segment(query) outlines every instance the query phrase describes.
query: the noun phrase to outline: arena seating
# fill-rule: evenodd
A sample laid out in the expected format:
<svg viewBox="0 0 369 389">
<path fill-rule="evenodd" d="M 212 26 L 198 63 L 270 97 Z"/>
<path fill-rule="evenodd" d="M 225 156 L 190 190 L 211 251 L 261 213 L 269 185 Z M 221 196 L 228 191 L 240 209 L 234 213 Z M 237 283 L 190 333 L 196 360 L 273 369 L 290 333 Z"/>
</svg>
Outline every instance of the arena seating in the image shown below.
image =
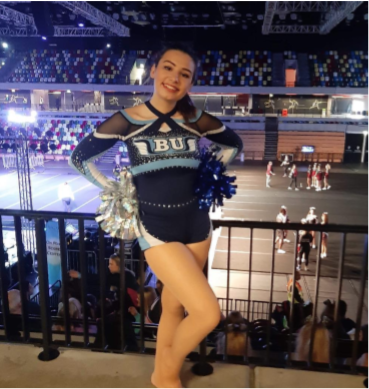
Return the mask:
<svg viewBox="0 0 369 389">
<path fill-rule="evenodd" d="M 310 54 L 309 57 L 312 85 L 322 87 L 368 87 L 368 55 L 362 51 L 354 51 L 342 53 L 337 51 L 329 51 L 319 54 Z"/>
<path fill-rule="evenodd" d="M 271 85 L 272 61 L 272 54 L 268 51 L 242 51 L 236 52 L 214 51 L 207 51 L 199 53 L 201 65 L 198 75 L 197 85 L 206 85 L 223 86 L 227 85 L 236 86 L 240 86 L 244 85 L 251 86 L 267 86 Z"/>
<path fill-rule="evenodd" d="M 70 155 L 80 140 L 96 129 L 101 123 L 101 121 L 89 120 L 49 120 L 39 120 L 35 123 L 25 128 L 25 133 L 30 141 L 30 147 L 33 143 L 39 148 L 38 139 L 49 139 L 49 149 L 53 143 L 55 146 L 55 151 L 49 150 L 48 155 L 49 154 L 62 155 Z M 5 130 L 5 135 L 10 136 L 14 135 L 13 130 L 16 134 L 20 127 L 9 126 L 7 122 L 0 120 L 0 127 Z"/>
<path fill-rule="evenodd" d="M 124 57 L 117 57 L 104 50 L 49 50 L 51 49 L 39 50 L 35 49 L 26 53 L 21 61 L 8 78 L 7 82 L 44 83 L 72 83 L 117 84 L 122 83 L 122 77 L 125 76 L 121 73 L 124 63 Z"/>
<path fill-rule="evenodd" d="M 301 154 L 301 147 L 304 145 L 310 145 L 315 147 L 315 153 L 311 158 L 315 161 L 325 161 L 342 162 L 343 158 L 345 142 L 345 134 L 342 132 L 319 132 L 297 131 L 279 131 L 278 138 L 278 148 L 277 155 L 279 156 L 283 153 L 294 154 L 294 160 L 305 160 L 305 156 Z"/>
<path fill-rule="evenodd" d="M 284 51 L 283 54 L 283 56 L 285 60 L 288 59 L 297 59 L 297 53 L 294 51 Z"/>
</svg>

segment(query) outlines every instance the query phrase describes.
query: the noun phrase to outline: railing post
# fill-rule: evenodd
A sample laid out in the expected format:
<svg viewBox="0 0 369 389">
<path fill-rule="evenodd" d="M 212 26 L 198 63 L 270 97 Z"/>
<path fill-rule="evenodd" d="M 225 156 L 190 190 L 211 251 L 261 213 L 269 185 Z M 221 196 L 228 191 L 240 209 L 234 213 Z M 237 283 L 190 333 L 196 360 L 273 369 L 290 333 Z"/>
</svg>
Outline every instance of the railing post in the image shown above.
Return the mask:
<svg viewBox="0 0 369 389">
<path fill-rule="evenodd" d="M 100 289 L 101 313 L 101 319 L 102 341 L 102 349 L 106 349 L 108 346 L 106 340 L 106 270 L 105 257 L 104 232 L 99 224 L 99 231 L 98 229 L 99 239 L 99 267 Z"/>
<path fill-rule="evenodd" d="M 25 280 L 24 257 L 24 246 L 22 237 L 22 233 L 21 216 L 14 216 L 15 235 L 16 239 L 17 247 L 17 254 L 18 260 L 17 267 L 18 273 L 19 289 L 21 297 L 22 324 L 23 332 L 23 340 L 28 343 L 29 337 L 29 326 L 28 307 L 26 302 L 27 300 L 25 286 Z"/>
<path fill-rule="evenodd" d="M 207 357 L 206 352 L 206 338 L 201 341 L 200 346 L 199 361 L 192 366 L 191 369 L 192 373 L 199 376 L 206 376 L 212 374 L 214 369 L 212 365 L 211 364 L 207 362 L 206 357 Z M 203 271 L 206 278 L 207 280 L 208 278 L 208 260 L 207 260 Z"/>
<path fill-rule="evenodd" d="M 358 346 L 361 323 L 362 315 L 362 310 L 365 293 L 366 280 L 368 268 L 368 235 L 365 236 L 364 251 L 362 259 L 361 273 L 360 284 L 360 288 L 357 313 L 356 322 L 355 338 L 354 341 L 352 358 L 351 362 L 351 366 L 352 372 L 356 372 L 357 367 L 356 365 L 358 354 Z"/>
<path fill-rule="evenodd" d="M 36 240 L 37 247 L 38 265 L 39 278 L 40 300 L 42 331 L 43 351 L 39 354 L 38 358 L 43 361 L 51 361 L 59 356 L 59 351 L 56 349 L 51 347 L 52 340 L 51 323 L 50 307 L 47 260 L 45 228 L 45 220 L 37 218 L 35 222 Z"/>
<path fill-rule="evenodd" d="M 5 336 L 8 341 L 9 339 L 9 331 L 10 327 L 9 318 L 9 304 L 7 290 L 8 286 L 5 281 L 7 279 L 5 275 L 6 271 L 5 264 L 5 257 L 3 233 L 2 221 L 2 217 L 0 215 L 0 295 L 2 303 L 2 309 L 3 323 L 5 331 Z M 10 270 L 10 263 L 9 268 Z"/>
<path fill-rule="evenodd" d="M 65 342 L 66 346 L 70 346 L 71 342 L 70 319 L 69 306 L 68 289 L 67 291 L 69 277 L 67 267 L 67 252 L 65 232 L 65 222 L 64 218 L 58 218 L 59 237 L 60 245 L 61 266 L 62 274 L 62 288 L 63 294 L 62 296 L 64 308 L 64 318 L 65 338 Z"/>
<path fill-rule="evenodd" d="M 120 314 L 121 336 L 121 351 L 125 353 L 126 347 L 125 333 L 124 331 L 125 327 L 125 323 L 126 313 L 129 307 L 126 307 L 125 301 L 126 297 L 126 293 L 125 270 L 125 264 L 124 245 L 124 241 L 121 239 L 119 239 L 119 245 L 120 267 L 120 290 L 118 291 L 119 295 L 120 305 Z M 142 307 L 142 313 L 143 311 L 143 305 Z M 141 284 L 140 287 L 141 289 Z M 140 300 L 143 301 L 145 300 Z"/>
<path fill-rule="evenodd" d="M 269 303 L 268 321 L 267 330 L 267 342 L 266 359 L 266 363 L 268 364 L 270 360 L 270 351 L 271 331 L 271 327 L 272 305 L 273 298 L 274 278 L 275 256 L 275 247 L 276 231 L 274 228 L 273 232 L 272 251 L 271 272 L 270 288 Z"/>
<path fill-rule="evenodd" d="M 83 318 L 84 347 L 88 348 L 89 344 L 89 336 L 88 315 L 89 307 L 87 303 L 87 265 L 85 247 L 84 236 L 85 238 L 84 231 L 84 219 L 78 219 L 79 239 L 80 261 L 81 285 L 82 301 L 81 301 L 84 313 Z M 68 310 L 69 308 L 69 300 L 68 302 Z"/>
</svg>

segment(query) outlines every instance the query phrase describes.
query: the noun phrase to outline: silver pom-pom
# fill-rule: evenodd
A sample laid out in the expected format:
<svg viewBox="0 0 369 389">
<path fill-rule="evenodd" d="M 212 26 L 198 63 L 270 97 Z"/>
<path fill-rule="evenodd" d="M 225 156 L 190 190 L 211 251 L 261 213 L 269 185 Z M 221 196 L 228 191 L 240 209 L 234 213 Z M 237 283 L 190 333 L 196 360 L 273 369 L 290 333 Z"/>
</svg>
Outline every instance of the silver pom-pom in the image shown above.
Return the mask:
<svg viewBox="0 0 369 389">
<path fill-rule="evenodd" d="M 100 216 L 96 217 L 96 221 L 100 223 L 101 228 L 112 236 L 125 240 L 132 240 L 141 236 L 138 226 L 139 213 L 136 189 L 133 183 L 133 178 L 129 168 L 123 168 L 120 174 L 120 182 L 109 181 L 109 183 L 99 195 L 102 202 L 96 212 L 100 214 Z"/>
</svg>

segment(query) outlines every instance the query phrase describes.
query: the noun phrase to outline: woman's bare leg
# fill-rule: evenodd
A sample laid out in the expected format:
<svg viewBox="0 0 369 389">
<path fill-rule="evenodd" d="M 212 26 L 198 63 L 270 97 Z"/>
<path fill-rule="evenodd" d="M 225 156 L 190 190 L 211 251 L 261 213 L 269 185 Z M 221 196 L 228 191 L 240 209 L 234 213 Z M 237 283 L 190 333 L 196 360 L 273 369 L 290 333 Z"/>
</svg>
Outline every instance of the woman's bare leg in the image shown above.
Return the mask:
<svg viewBox="0 0 369 389">
<path fill-rule="evenodd" d="M 155 386 L 166 387 L 180 387 L 179 374 L 185 358 L 220 321 L 220 309 L 216 298 L 196 260 L 193 252 L 198 253 L 208 250 L 208 241 L 203 241 L 191 249 L 180 243 L 174 242 L 152 248 L 145 252 L 146 259 L 150 267 L 162 282 L 186 309 L 189 314 L 178 326 L 174 334 L 171 346 L 164 347 L 162 354 L 162 364 L 160 371 L 165 373 L 165 377 L 161 383 L 157 382 Z"/>
<path fill-rule="evenodd" d="M 153 383 L 162 381 L 162 375 L 160 371 L 160 365 L 161 367 L 163 362 L 162 353 L 165 348 L 172 345 L 174 334 L 181 321 L 184 319 L 184 307 L 165 285 L 164 286 L 161 299 L 162 308 L 162 312 L 158 329 L 155 358 L 155 368 L 152 377 Z M 206 240 L 207 244 L 203 243 L 204 242 L 185 245 L 192 253 L 200 269 L 203 270 L 208 258 L 208 254 L 211 242 L 211 237 Z"/>
</svg>

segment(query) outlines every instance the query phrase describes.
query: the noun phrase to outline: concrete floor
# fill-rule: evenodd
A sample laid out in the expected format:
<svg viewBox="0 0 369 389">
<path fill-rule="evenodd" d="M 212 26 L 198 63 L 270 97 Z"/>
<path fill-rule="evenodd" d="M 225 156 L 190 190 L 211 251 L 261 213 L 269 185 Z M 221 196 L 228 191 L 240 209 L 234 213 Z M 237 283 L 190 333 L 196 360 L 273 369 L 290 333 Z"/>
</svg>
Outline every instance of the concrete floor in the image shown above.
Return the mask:
<svg viewBox="0 0 369 389">
<path fill-rule="evenodd" d="M 37 357 L 41 349 L 30 345 L 0 344 L 0 388 L 18 388 L 22 387 L 31 388 L 154 388 L 149 379 L 153 369 L 154 357 L 146 355 L 118 354 L 99 353 L 81 350 L 60 349 L 61 353 L 57 359 L 47 362 L 40 361 Z M 213 374 L 206 376 L 194 376 L 190 370 L 193 363 L 185 362 L 181 373 L 181 377 L 184 387 L 195 388 L 294 388 L 298 387 L 307 388 L 357 388 L 364 387 L 363 381 L 366 377 L 281 369 L 277 369 L 258 367 L 254 369 L 247 366 L 218 363 L 211 364 L 214 368 Z"/>
</svg>

